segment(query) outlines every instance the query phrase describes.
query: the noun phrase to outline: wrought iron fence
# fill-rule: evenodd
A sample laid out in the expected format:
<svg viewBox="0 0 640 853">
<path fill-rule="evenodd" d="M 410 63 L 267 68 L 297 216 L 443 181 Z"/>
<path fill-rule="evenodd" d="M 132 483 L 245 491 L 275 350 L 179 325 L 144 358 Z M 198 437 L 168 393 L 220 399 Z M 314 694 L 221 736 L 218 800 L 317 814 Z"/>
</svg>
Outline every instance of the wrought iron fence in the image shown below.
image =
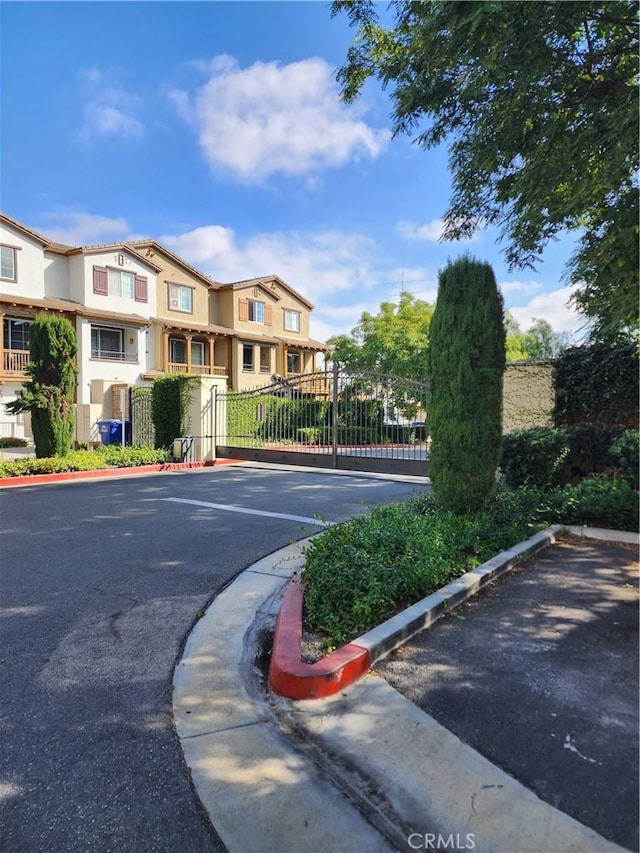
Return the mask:
<svg viewBox="0 0 640 853">
<path fill-rule="evenodd" d="M 331 371 L 286 377 L 273 377 L 269 385 L 250 391 L 219 394 L 217 400 L 217 443 L 234 450 L 272 451 L 291 455 L 300 453 L 326 458 L 323 465 L 340 468 L 339 457 L 357 457 L 361 459 L 426 461 L 428 455 L 429 439 L 427 421 L 428 388 L 426 384 L 372 373 L 348 373 L 335 366 Z"/>
</svg>

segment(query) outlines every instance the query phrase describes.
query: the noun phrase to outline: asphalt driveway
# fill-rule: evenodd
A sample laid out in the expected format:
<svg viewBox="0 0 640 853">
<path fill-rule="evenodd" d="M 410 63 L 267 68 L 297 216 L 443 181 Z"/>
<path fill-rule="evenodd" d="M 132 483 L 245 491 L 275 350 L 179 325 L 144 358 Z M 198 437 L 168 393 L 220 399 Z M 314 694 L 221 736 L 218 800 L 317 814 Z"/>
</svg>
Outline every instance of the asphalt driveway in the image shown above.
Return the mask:
<svg viewBox="0 0 640 853">
<path fill-rule="evenodd" d="M 638 851 L 638 547 L 575 539 L 550 547 L 530 563 L 509 573 L 375 666 L 377 670 L 393 687 L 465 742 L 527 786 L 542 799 L 631 851 Z"/>
<path fill-rule="evenodd" d="M 134 851 L 220 851 L 224 849 L 194 796 L 173 730 L 170 709 L 172 672 L 183 642 L 199 613 L 239 572 L 263 556 L 321 529 L 317 520 L 340 521 L 376 505 L 406 497 L 416 489 L 415 484 L 356 476 L 334 476 L 321 471 L 301 472 L 227 467 L 200 471 L 23 488 L 0 492 L 2 577 L 0 607 L 2 691 L 0 701 L 0 849 L 8 853 Z"/>
</svg>

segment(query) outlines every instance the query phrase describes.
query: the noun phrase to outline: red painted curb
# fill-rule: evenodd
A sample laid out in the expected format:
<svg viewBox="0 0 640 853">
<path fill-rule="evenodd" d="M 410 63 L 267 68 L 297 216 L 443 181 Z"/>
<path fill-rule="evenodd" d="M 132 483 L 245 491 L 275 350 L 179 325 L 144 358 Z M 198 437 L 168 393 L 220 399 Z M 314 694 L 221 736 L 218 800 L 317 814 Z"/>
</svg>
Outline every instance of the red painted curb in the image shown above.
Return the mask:
<svg viewBox="0 0 640 853">
<path fill-rule="evenodd" d="M 91 471 L 75 471 L 0 478 L 0 489 L 4 488 L 19 487 L 77 480 L 85 480 L 98 479 L 123 475 L 130 475 L 183 470 L 217 466 L 237 463 L 239 460 L 229 459 L 221 459 L 207 462 L 163 463 L 152 465 L 143 465 L 125 468 L 119 468 L 99 469 Z"/>
<path fill-rule="evenodd" d="M 287 586 L 276 625 L 268 681 L 270 689 L 277 695 L 296 700 L 324 698 L 337 693 L 366 674 L 370 668 L 369 650 L 352 643 L 346 644 L 316 663 L 310 664 L 301 661 L 302 622 L 304 586 L 298 577 L 294 577 Z"/>
</svg>

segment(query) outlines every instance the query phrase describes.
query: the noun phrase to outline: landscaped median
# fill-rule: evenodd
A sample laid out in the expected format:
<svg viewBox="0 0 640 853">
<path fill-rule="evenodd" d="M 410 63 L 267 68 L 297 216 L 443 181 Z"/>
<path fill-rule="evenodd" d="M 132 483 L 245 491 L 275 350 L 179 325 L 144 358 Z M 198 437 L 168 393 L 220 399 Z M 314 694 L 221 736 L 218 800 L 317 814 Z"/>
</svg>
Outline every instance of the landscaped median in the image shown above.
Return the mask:
<svg viewBox="0 0 640 853">
<path fill-rule="evenodd" d="M 192 468 L 200 468 L 216 464 L 228 464 L 236 461 L 226 459 L 213 462 L 173 462 L 168 451 L 145 448 L 136 448 L 113 446 L 108 446 L 90 451 L 73 451 L 63 457 L 43 458 L 26 458 L 15 460 L 0 460 L 0 488 L 43 484 L 72 480 L 90 480 L 125 475 L 184 470 Z"/>
<path fill-rule="evenodd" d="M 556 541 L 562 526 L 556 525 L 534 535 L 527 540 L 497 555 L 367 632 L 314 663 L 306 663 L 301 660 L 303 627 L 304 585 L 297 575 L 290 581 L 286 589 L 276 624 L 269 673 L 269 688 L 278 695 L 297 700 L 326 698 L 339 692 L 365 675 L 376 661 L 404 643 L 418 632 L 430 626 L 451 610 L 479 591 L 488 583 Z"/>
</svg>

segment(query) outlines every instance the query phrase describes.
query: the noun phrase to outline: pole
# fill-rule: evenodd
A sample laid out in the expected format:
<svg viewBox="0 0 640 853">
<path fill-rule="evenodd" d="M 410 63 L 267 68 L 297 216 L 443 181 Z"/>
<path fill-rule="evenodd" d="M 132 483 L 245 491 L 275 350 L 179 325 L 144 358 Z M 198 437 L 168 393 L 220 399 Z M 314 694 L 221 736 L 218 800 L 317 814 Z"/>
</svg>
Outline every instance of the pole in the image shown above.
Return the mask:
<svg viewBox="0 0 640 853">
<path fill-rule="evenodd" d="M 337 470 L 338 442 L 338 395 L 339 365 L 335 361 L 332 366 L 333 379 L 332 402 L 332 468 Z"/>
<path fill-rule="evenodd" d="M 122 447 L 124 450 L 125 442 L 125 390 L 120 388 L 120 405 L 122 422 L 121 437 L 121 441 Z"/>
</svg>

